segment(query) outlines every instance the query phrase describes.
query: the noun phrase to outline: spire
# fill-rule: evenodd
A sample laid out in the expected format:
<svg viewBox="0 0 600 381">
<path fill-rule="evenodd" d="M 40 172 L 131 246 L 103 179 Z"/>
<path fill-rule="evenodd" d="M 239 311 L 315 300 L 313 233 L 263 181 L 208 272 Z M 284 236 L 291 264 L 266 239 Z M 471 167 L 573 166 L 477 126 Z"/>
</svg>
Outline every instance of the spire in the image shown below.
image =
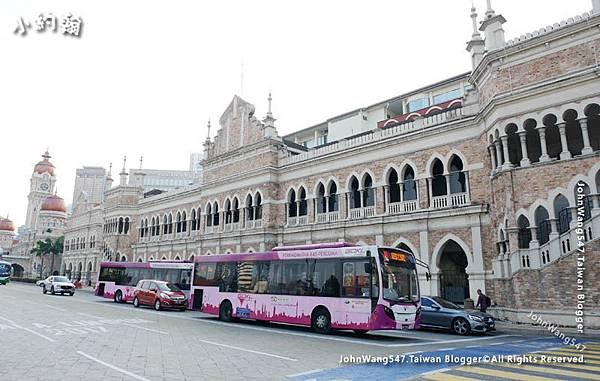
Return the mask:
<svg viewBox="0 0 600 381">
<path fill-rule="evenodd" d="M 210 118 L 208 119 L 207 128 L 207 136 L 206 140 L 209 141 L 210 141 L 210 133 L 211 125 Z"/>
<path fill-rule="evenodd" d="M 126 156 L 124 156 L 123 161 L 123 166 L 122 170 L 119 175 L 120 175 L 120 186 L 126 186 L 127 184 L 127 180 L 128 174 L 126 170 Z"/>
<path fill-rule="evenodd" d="M 268 100 L 268 109 L 267 116 L 272 118 L 272 98 L 271 91 L 269 91 Z"/>
<path fill-rule="evenodd" d="M 476 9 L 474 3 L 473 3 L 471 8 L 471 12 L 472 26 L 473 31 L 472 36 L 472 40 L 481 40 L 481 36 L 478 30 L 477 23 L 477 16 Z"/>
<path fill-rule="evenodd" d="M 113 166 L 112 162 L 110 163 L 109 164 L 109 168 L 106 179 L 105 186 L 105 191 L 111 189 L 113 181 L 111 171 L 112 173 L 112 166 Z"/>
<path fill-rule="evenodd" d="M 47 161 L 51 158 L 51 157 L 49 153 L 48 147 L 42 156 L 46 162 Z"/>
<path fill-rule="evenodd" d="M 265 137 L 277 137 L 277 132 L 273 123 L 277 120 L 273 117 L 272 108 L 272 96 L 270 90 L 267 98 L 268 102 L 268 111 L 265 118 L 263 120 L 264 125 L 263 128 Z"/>
<path fill-rule="evenodd" d="M 112 167 L 113 165 L 111 161 L 109 164 L 109 168 L 107 176 L 108 179 L 112 179 Z"/>
<path fill-rule="evenodd" d="M 487 0 L 487 9 L 485 15 L 486 19 L 489 19 L 495 16 L 495 13 L 493 9 L 492 8 L 491 4 L 491 0 Z"/>
<path fill-rule="evenodd" d="M 143 161 L 143 156 L 140 156 L 140 163 L 139 167 L 140 171 L 142 169 Z"/>
<path fill-rule="evenodd" d="M 484 42 L 478 30 L 477 25 L 477 14 L 476 9 L 474 3 L 473 3 L 471 8 L 471 12 L 470 16 L 472 20 L 472 25 L 473 31 L 471 39 L 468 43 L 466 50 L 471 54 L 472 62 L 472 67 L 474 71 L 481 61 L 483 57 L 484 51 Z"/>
</svg>

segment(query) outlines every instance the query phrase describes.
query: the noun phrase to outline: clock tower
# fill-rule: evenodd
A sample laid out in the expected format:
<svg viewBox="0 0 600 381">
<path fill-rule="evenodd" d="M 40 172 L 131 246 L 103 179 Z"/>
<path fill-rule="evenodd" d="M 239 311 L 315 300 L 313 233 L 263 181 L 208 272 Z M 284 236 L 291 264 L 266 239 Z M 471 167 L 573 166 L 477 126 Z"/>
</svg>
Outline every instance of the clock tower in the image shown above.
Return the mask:
<svg viewBox="0 0 600 381">
<path fill-rule="evenodd" d="M 43 160 L 37 163 L 34 167 L 33 173 L 30 180 L 30 191 L 28 197 L 28 205 L 25 225 L 31 230 L 35 230 L 40 209 L 43 202 L 46 198 L 54 194 L 56 180 L 55 173 L 55 167 L 49 160 L 51 157 L 47 150 L 42 156 Z"/>
</svg>

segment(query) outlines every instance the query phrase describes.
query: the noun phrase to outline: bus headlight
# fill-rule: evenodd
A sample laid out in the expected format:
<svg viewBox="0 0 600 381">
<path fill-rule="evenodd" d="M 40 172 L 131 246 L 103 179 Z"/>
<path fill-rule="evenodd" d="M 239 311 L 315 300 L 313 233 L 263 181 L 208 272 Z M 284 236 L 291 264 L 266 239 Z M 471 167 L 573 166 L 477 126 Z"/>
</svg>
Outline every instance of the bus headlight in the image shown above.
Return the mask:
<svg viewBox="0 0 600 381">
<path fill-rule="evenodd" d="M 394 313 L 392 309 L 386 306 L 384 306 L 384 313 L 391 319 L 395 321 L 395 317 Z"/>
</svg>

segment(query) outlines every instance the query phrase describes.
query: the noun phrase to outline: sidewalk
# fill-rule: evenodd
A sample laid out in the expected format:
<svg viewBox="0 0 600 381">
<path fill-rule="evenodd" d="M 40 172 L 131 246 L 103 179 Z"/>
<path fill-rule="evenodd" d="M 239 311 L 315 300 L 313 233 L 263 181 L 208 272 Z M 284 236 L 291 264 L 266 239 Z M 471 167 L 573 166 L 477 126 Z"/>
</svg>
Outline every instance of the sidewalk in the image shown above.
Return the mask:
<svg viewBox="0 0 600 381">
<path fill-rule="evenodd" d="M 583 334 L 577 332 L 577 329 L 569 327 L 559 327 L 553 332 L 546 327 L 530 324 L 519 324 L 506 321 L 496 320 L 496 329 L 498 333 L 512 334 L 533 334 L 541 336 L 556 336 L 557 329 L 561 333 L 571 338 L 589 339 L 600 340 L 600 330 L 596 329 L 585 329 Z"/>
</svg>

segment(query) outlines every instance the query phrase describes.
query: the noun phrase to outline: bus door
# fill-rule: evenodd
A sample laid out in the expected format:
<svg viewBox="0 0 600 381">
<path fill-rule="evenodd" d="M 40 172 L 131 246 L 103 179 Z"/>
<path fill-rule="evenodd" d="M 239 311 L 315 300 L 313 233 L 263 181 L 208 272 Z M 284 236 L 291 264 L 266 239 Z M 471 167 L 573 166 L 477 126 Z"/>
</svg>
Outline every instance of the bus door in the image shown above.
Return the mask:
<svg viewBox="0 0 600 381">
<path fill-rule="evenodd" d="M 342 260 L 342 273 L 341 302 L 340 307 L 347 318 L 347 324 L 356 323 L 368 323 L 371 313 L 371 295 L 372 291 L 371 282 L 371 277 L 372 265 L 370 259 L 346 259 Z"/>
</svg>

